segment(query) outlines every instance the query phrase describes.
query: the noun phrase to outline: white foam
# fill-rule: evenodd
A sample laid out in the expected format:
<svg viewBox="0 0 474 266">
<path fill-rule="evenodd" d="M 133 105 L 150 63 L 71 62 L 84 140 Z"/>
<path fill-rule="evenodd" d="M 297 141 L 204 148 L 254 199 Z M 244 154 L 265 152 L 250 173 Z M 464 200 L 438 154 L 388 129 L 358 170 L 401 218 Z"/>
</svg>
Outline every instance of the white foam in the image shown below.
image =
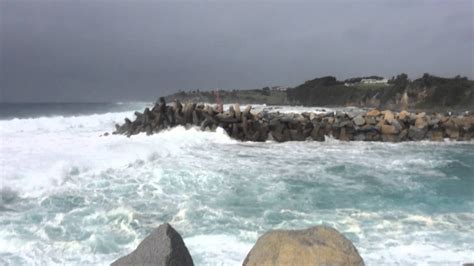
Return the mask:
<svg viewBox="0 0 474 266">
<path fill-rule="evenodd" d="M 193 237 L 185 238 L 184 241 L 190 252 L 193 258 L 200 258 L 202 259 L 194 263 L 198 265 L 241 265 L 248 252 L 252 249 L 253 244 L 248 242 L 244 242 L 235 237 L 219 234 L 217 235 L 198 235 Z"/>
<path fill-rule="evenodd" d="M 111 168 L 118 168 L 138 160 L 146 160 L 155 153 L 182 153 L 187 146 L 197 147 L 209 143 L 234 143 L 221 128 L 215 132 L 202 132 L 194 128 L 187 130 L 183 127 L 177 127 L 149 137 L 144 134 L 140 134 L 130 138 L 120 135 L 100 136 L 105 132 L 110 132 L 114 130 L 114 124 L 122 121 L 125 116 L 130 116 L 131 112 L 125 113 L 112 113 L 100 115 L 69 117 L 44 117 L 33 119 L 15 119 L 7 121 L 0 121 L 0 136 L 1 142 L 0 153 L 0 165 L 2 165 L 2 175 L 0 187 L 8 187 L 22 192 L 24 196 L 36 196 L 48 190 L 62 185 L 69 178 L 78 172 L 90 171 L 95 172 Z"/>
<path fill-rule="evenodd" d="M 179 127 L 150 136 L 141 134 L 128 138 L 120 136 L 99 137 L 105 132 L 114 130 L 114 124 L 122 122 L 125 116 L 132 118 L 132 111 L 97 115 L 69 117 L 49 117 L 0 121 L 0 192 L 2 196 L 0 203 L 9 208 L 9 201 L 14 201 L 17 193 L 32 205 L 26 211 L 10 212 L 0 216 L 0 221 L 8 220 L 0 230 L 0 252 L 7 252 L 24 258 L 24 263 L 63 264 L 68 262 L 87 264 L 107 264 L 127 250 L 133 250 L 143 237 L 143 228 L 151 229 L 163 222 L 170 222 L 186 236 L 185 241 L 197 264 L 209 265 L 240 265 L 257 238 L 264 231 L 277 228 L 303 228 L 318 224 L 329 224 L 351 237 L 367 263 L 376 265 L 383 262 L 413 264 L 422 261 L 468 261 L 474 243 L 467 237 L 474 232 L 472 214 L 458 212 L 430 215 L 410 209 L 406 211 L 341 209 L 323 205 L 334 201 L 340 204 L 337 199 L 318 198 L 319 194 L 330 192 L 327 197 L 337 197 L 352 193 L 368 193 L 368 209 L 376 207 L 372 201 L 382 194 L 379 190 L 387 190 L 390 195 L 396 194 L 413 196 L 434 193 L 430 186 L 431 181 L 459 181 L 438 170 L 451 163 L 434 151 L 456 148 L 457 142 L 432 143 L 426 142 L 392 144 L 386 143 L 344 142 L 329 138 L 327 142 L 243 143 L 230 139 L 222 129 L 212 132 L 202 132 L 195 128 L 187 129 Z M 49 238 L 45 228 L 49 226 L 68 232 L 86 231 L 92 234 L 85 240 L 60 241 Z M 71 206 L 61 205 L 69 195 L 85 202 Z M 453 235 L 453 239 L 440 242 L 438 234 L 447 233 Z M 47 202 L 59 200 L 51 205 L 60 210 L 49 210 Z M 107 236 L 127 238 L 116 243 Z M 41 214 L 42 220 L 23 223 Z"/>
</svg>

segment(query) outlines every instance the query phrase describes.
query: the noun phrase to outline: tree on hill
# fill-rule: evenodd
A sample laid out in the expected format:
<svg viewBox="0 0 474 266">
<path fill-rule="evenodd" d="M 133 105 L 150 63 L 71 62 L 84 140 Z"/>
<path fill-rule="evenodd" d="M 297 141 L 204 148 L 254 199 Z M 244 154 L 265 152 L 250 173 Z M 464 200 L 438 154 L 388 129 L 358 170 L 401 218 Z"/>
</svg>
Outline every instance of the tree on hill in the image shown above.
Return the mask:
<svg viewBox="0 0 474 266">
<path fill-rule="evenodd" d="M 269 96 L 270 94 L 270 88 L 269 87 L 265 87 L 263 88 L 262 89 L 262 95 Z"/>
</svg>

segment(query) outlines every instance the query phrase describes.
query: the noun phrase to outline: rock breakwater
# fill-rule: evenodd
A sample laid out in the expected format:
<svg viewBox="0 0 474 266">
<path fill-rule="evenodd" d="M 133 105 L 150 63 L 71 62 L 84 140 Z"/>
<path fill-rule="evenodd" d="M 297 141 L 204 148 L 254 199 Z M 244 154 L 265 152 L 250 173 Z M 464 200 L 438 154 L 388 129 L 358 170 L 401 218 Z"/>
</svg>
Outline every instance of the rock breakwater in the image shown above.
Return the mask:
<svg viewBox="0 0 474 266">
<path fill-rule="evenodd" d="M 223 110 L 222 106 L 192 103 L 181 104 L 178 100 L 169 105 L 162 99 L 151 109 L 147 108 L 142 112 L 135 112 L 135 121 L 125 118 L 125 123 L 121 125 L 116 124 L 116 131 L 112 134 L 122 134 L 130 136 L 143 132 L 150 135 L 175 126 L 196 126 L 204 130 L 214 130 L 218 127 L 223 128 L 229 136 L 235 139 L 245 141 L 262 141 L 273 140 L 278 142 L 311 140 L 324 141 L 326 136 L 345 141 L 379 141 L 392 142 L 425 140 L 442 141 L 447 138 L 458 141 L 470 141 L 474 135 L 474 116 L 470 114 L 455 115 L 448 113 L 438 113 L 428 114 L 424 112 L 416 113 L 411 113 L 407 111 L 395 112 L 387 110 L 382 111 L 374 109 L 362 114 L 340 112 L 314 113 L 307 112 L 301 113 L 285 113 L 262 111 L 255 113 L 250 105 L 243 108 L 238 104 L 231 105 L 227 110 Z"/>
</svg>

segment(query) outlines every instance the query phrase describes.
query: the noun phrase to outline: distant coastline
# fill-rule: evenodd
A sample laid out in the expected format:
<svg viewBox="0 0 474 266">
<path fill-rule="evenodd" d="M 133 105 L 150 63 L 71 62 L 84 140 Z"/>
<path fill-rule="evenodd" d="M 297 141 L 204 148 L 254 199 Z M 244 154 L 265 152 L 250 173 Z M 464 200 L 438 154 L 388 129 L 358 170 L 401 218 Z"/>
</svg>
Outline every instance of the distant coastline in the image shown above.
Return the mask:
<svg viewBox="0 0 474 266">
<path fill-rule="evenodd" d="M 474 81 L 464 77 L 458 76 L 451 78 L 439 77 L 427 74 L 411 81 L 406 74 L 402 73 L 389 79 L 377 76 L 357 77 L 341 81 L 332 76 L 317 78 L 307 81 L 293 88 L 289 87 L 275 86 L 249 90 L 211 90 L 203 91 L 199 90 L 183 91 L 166 96 L 168 102 L 175 100 L 183 102 L 201 102 L 214 103 L 218 101 L 224 104 L 229 103 L 252 104 L 316 106 L 324 107 L 343 106 L 354 106 L 364 108 L 375 108 L 399 111 L 405 110 L 414 111 L 461 112 L 474 110 Z"/>
</svg>

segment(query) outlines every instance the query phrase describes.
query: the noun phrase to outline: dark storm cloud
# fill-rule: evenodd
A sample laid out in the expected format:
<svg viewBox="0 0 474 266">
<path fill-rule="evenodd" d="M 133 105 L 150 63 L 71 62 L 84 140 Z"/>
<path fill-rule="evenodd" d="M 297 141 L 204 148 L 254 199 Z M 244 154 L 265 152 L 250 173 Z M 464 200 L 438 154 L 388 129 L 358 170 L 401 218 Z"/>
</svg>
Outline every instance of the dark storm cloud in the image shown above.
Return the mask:
<svg viewBox="0 0 474 266">
<path fill-rule="evenodd" d="M 97 101 L 142 100 L 183 89 L 233 88 L 255 88 L 267 85 L 296 85 L 305 80 L 324 75 L 334 75 L 341 79 L 353 76 L 375 74 L 388 77 L 404 71 L 413 78 L 425 72 L 445 76 L 464 75 L 473 77 L 473 1 L 344 1 L 322 2 L 207 2 L 109 1 L 32 1 L 0 0 L 0 81 L 2 101 Z"/>
</svg>

